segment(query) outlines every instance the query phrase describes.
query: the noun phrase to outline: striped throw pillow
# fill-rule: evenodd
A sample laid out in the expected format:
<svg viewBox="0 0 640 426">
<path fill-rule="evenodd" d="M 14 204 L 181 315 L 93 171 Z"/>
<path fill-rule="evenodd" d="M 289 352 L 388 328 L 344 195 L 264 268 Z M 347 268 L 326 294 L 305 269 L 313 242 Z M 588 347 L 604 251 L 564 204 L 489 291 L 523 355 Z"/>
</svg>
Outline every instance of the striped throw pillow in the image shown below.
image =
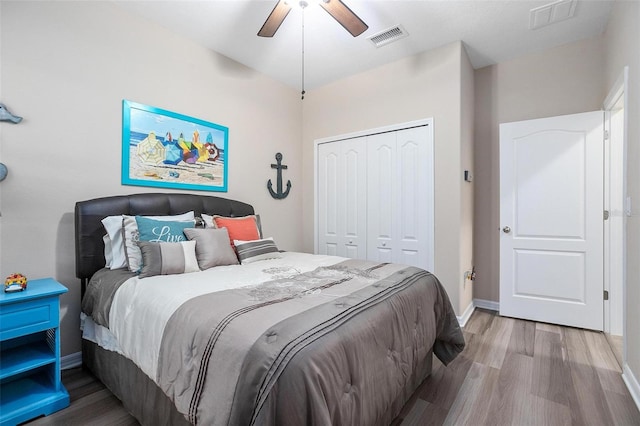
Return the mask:
<svg viewBox="0 0 640 426">
<path fill-rule="evenodd" d="M 241 264 L 246 264 L 261 260 L 278 258 L 282 257 L 272 237 L 264 239 L 250 241 L 234 240 L 234 244 Z"/>
<path fill-rule="evenodd" d="M 196 245 L 196 241 L 187 241 L 171 243 L 167 242 L 155 242 L 139 241 L 138 244 L 142 254 L 142 267 L 139 276 L 141 278 L 158 275 L 182 274 L 183 273 L 200 271 L 195 251 Z"/>
</svg>

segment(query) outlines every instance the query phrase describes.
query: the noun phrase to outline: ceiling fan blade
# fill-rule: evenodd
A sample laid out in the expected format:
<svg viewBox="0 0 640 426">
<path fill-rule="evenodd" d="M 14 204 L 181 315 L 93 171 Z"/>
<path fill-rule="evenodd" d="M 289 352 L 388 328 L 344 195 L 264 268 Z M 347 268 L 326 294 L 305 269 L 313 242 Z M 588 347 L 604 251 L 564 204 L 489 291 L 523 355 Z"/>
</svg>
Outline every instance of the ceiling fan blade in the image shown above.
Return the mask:
<svg viewBox="0 0 640 426">
<path fill-rule="evenodd" d="M 319 4 L 323 8 L 337 21 L 348 31 L 355 37 L 356 37 L 368 29 L 368 26 L 347 6 L 341 0 L 321 0 Z"/>
<path fill-rule="evenodd" d="M 292 7 L 288 5 L 285 0 L 279 0 L 269 16 L 268 17 L 260 30 L 257 35 L 263 37 L 273 37 L 276 32 L 290 11 Z"/>
</svg>

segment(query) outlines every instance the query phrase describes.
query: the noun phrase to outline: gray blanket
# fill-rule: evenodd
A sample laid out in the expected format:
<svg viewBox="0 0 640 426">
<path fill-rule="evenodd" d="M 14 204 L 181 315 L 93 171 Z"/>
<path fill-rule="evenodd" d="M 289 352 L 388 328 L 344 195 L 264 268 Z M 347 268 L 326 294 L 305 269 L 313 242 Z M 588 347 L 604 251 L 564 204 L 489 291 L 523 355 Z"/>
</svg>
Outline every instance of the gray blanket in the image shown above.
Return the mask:
<svg viewBox="0 0 640 426">
<path fill-rule="evenodd" d="M 107 268 L 103 268 L 96 272 L 92 277 L 87 286 L 85 294 L 82 301 L 82 312 L 89 316 L 98 324 L 104 327 L 109 327 L 109 314 L 113 298 L 116 292 L 121 285 L 130 278 L 136 275 L 127 269 L 111 270 Z"/>
<path fill-rule="evenodd" d="M 333 266 L 251 287 L 247 287 L 200 296 L 186 302 L 174 313 L 166 326 L 159 355 L 158 384 L 191 423 L 208 425 L 289 424 L 312 424 L 387 425 L 431 367 L 431 350 L 446 364 L 463 350 L 464 340 L 446 293 L 436 278 L 425 270 L 399 265 L 349 260 Z"/>
</svg>

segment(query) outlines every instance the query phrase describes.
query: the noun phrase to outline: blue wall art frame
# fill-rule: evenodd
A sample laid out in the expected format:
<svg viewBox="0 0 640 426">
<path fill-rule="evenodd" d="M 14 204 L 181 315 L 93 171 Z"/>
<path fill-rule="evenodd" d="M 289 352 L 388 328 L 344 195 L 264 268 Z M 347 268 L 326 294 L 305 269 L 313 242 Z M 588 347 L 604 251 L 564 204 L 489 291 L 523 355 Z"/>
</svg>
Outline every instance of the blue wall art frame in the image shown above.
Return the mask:
<svg viewBox="0 0 640 426">
<path fill-rule="evenodd" d="M 129 101 L 123 99 L 122 168 L 122 184 L 129 185 L 170 188 L 189 190 L 197 190 L 226 192 L 228 185 L 228 127 L 165 110 Z"/>
</svg>

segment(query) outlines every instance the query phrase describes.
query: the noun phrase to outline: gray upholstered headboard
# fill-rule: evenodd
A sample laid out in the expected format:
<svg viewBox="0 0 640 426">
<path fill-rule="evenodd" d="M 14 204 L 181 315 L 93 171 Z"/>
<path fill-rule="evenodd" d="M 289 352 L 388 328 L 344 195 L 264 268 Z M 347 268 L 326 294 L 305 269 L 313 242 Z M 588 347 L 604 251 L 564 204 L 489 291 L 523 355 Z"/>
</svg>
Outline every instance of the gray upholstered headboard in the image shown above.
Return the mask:
<svg viewBox="0 0 640 426">
<path fill-rule="evenodd" d="M 81 279 L 83 287 L 91 276 L 105 265 L 103 236 L 106 232 L 101 222 L 104 217 L 115 215 L 172 215 L 184 213 L 193 210 L 198 217 L 202 214 L 230 216 L 244 216 L 254 214 L 254 210 L 251 205 L 241 202 L 213 196 L 173 193 L 146 193 L 142 194 L 125 195 L 99 198 L 77 202 L 75 208 L 75 236 L 76 276 Z"/>
</svg>

